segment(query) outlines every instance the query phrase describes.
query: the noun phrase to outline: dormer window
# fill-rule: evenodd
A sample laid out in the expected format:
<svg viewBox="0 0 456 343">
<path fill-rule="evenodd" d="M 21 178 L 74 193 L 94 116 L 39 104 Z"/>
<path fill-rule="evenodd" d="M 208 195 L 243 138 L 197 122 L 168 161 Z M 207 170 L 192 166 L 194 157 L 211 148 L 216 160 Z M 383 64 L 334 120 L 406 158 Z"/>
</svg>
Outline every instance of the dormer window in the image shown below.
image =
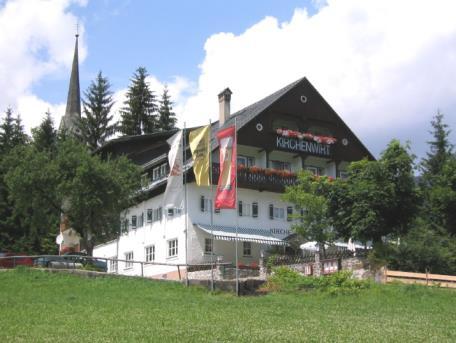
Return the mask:
<svg viewBox="0 0 456 343">
<path fill-rule="evenodd" d="M 153 168 L 152 176 L 152 180 L 155 181 L 155 180 L 159 180 L 166 177 L 167 175 L 167 164 L 165 163 Z"/>
</svg>

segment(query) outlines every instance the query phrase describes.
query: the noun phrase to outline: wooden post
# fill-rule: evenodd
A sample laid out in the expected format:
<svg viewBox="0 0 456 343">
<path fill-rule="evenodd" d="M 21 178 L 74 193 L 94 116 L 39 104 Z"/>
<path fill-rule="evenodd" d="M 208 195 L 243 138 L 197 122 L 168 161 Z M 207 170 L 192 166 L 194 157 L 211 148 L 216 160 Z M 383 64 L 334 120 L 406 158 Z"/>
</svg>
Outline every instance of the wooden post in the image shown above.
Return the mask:
<svg viewBox="0 0 456 343">
<path fill-rule="evenodd" d="M 141 266 L 141 277 L 144 277 L 143 266 L 143 262 L 140 262 Z"/>
<path fill-rule="evenodd" d="M 179 280 L 181 280 L 180 265 L 177 265 L 178 272 Z"/>
</svg>

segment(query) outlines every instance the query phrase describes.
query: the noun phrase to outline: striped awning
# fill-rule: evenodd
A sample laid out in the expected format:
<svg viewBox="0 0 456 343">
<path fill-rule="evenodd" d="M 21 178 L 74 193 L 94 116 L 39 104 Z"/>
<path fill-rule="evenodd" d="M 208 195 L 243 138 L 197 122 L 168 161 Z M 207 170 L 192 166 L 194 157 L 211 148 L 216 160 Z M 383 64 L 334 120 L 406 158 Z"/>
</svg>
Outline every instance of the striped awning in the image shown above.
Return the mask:
<svg viewBox="0 0 456 343">
<path fill-rule="evenodd" d="M 215 240 L 238 241 L 242 241 L 251 242 L 269 245 L 287 245 L 289 244 L 280 239 L 275 237 L 271 234 L 270 230 L 251 228 L 237 227 L 239 228 L 234 227 L 215 225 L 212 226 L 208 224 L 195 224 L 196 227 L 209 234 L 213 234 Z"/>
</svg>

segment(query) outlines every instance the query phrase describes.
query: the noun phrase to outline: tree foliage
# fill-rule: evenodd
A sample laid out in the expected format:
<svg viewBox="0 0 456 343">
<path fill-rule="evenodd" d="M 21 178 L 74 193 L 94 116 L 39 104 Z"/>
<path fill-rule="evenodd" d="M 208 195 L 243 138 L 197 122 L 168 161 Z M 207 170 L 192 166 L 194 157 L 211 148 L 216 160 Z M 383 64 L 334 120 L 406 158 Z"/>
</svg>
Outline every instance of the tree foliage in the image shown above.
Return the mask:
<svg viewBox="0 0 456 343">
<path fill-rule="evenodd" d="M 144 133 L 153 133 L 157 128 L 157 106 L 154 93 L 150 89 L 149 85 L 146 80 L 147 76 L 148 76 L 147 71 L 144 67 L 139 67 L 136 71 L 131 80 L 131 83 L 126 94 L 126 100 L 123 107 L 120 112 L 121 116 L 120 128 L 120 132 L 126 135 L 140 135 Z"/>
<path fill-rule="evenodd" d="M 419 196 L 415 185 L 413 171 L 413 161 L 414 157 L 410 154 L 408 145 L 402 146 L 399 141 L 393 140 L 382 154 L 379 161 L 372 161 L 364 160 L 351 163 L 349 170 L 349 178 L 345 181 L 336 182 L 337 188 L 331 194 L 331 207 L 330 212 L 334 219 L 334 224 L 340 235 L 346 238 L 351 237 L 365 242 L 369 241 L 380 242 L 382 238 L 388 236 L 397 237 L 407 232 L 416 214 Z"/>
<path fill-rule="evenodd" d="M 450 143 L 449 138 L 450 131 L 447 124 L 444 121 L 444 115 L 440 112 L 438 112 L 431 122 L 432 129 L 430 132 L 433 137 L 432 141 L 428 141 L 430 151 L 426 155 L 426 156 L 421 163 L 422 175 L 425 182 L 432 184 L 433 178 L 439 175 L 442 171 L 447 160 L 452 157 L 452 151 L 453 145 Z"/>
<path fill-rule="evenodd" d="M 86 92 L 84 94 L 85 98 L 83 101 L 83 115 L 78 124 L 82 141 L 86 143 L 92 151 L 101 146 L 115 131 L 115 125 L 111 123 L 113 118 L 111 114 L 111 109 L 114 103 L 112 97 L 112 93 L 110 89 L 110 84 L 107 78 L 103 76 L 101 70 L 94 81 L 92 81 Z"/>
<path fill-rule="evenodd" d="M 19 216 L 14 209 L 14 205 L 10 197 L 11 193 L 5 184 L 4 177 L 10 167 L 5 157 L 13 151 L 15 147 L 27 144 L 28 138 L 23 129 L 19 114 L 15 119 L 12 108 L 8 108 L 5 112 L 5 115 L 2 119 L 0 126 L 0 250 L 8 249 L 12 247 L 22 250 L 24 247 L 19 243 L 27 240 L 27 246 L 36 245 L 35 237 L 29 236 L 26 229 L 21 225 Z"/>
<path fill-rule="evenodd" d="M 159 111 L 158 128 L 163 131 L 168 131 L 174 129 L 177 121 L 175 114 L 172 107 L 173 104 L 169 95 L 167 86 L 165 85 L 160 103 Z"/>
<path fill-rule="evenodd" d="M 32 129 L 32 136 L 34 145 L 38 151 L 48 151 L 55 152 L 58 138 L 57 131 L 54 126 L 53 120 L 50 112 L 47 111 L 41 123 L 38 127 Z"/>
<path fill-rule="evenodd" d="M 332 227 L 332 219 L 329 214 L 329 204 L 328 195 L 330 192 L 332 180 L 327 177 L 316 177 L 311 173 L 307 171 L 302 171 L 298 177 L 298 184 L 287 188 L 283 198 L 288 201 L 294 204 L 297 209 L 301 211 L 301 215 L 294 216 L 302 222 L 293 225 L 293 230 L 305 239 L 309 241 L 316 241 L 324 255 L 325 253 L 325 244 L 333 242 L 336 237 L 336 234 Z"/>
<path fill-rule="evenodd" d="M 139 173 L 138 168 L 125 158 L 102 160 L 96 155 L 92 155 L 86 147 L 74 140 L 67 139 L 59 143 L 55 159 L 46 151 L 38 151 L 32 146 L 20 147 L 9 157 L 11 165 L 16 165 L 8 171 L 5 178 L 17 211 L 30 227 L 49 227 L 52 223 L 52 218 L 63 212 L 69 217 L 71 226 L 82 235 L 83 245 L 90 254 L 94 245 L 102 240 L 111 238 L 119 229 L 119 221 L 121 210 L 129 206 L 132 199 L 131 195 L 139 186 Z M 70 204 L 65 207 L 61 204 Z"/>
</svg>

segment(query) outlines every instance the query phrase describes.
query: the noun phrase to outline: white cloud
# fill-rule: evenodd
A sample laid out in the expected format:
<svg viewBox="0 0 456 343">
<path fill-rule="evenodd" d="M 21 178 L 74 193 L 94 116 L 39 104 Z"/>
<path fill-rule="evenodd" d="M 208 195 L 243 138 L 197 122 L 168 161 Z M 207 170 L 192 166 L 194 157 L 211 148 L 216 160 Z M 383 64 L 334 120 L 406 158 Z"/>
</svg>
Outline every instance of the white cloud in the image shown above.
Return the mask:
<svg viewBox="0 0 456 343">
<path fill-rule="evenodd" d="M 63 115 L 65 111 L 66 103 L 58 104 L 52 104 L 43 100 L 32 94 L 18 96 L 16 103 L 16 111 L 20 114 L 22 119 L 29 129 L 31 128 L 39 126 L 47 111 L 51 112 L 55 127 L 58 128 L 60 123 L 60 120 Z M 24 115 L 31 114 L 24 118 Z"/>
<path fill-rule="evenodd" d="M 389 132 L 393 127 L 397 133 L 399 128 L 408 133 L 398 138 L 413 138 L 417 133 L 414 129 L 423 130 L 419 134 L 426 135 L 430 118 L 440 108 L 447 113 L 449 124 L 456 124 L 456 116 L 450 117 L 451 112 L 456 110 L 456 22 L 453 17 L 456 12 L 456 2 L 449 0 L 429 2 L 421 1 L 347 0 L 343 1 L 331 0 L 321 6 L 319 12 L 310 17 L 305 9 L 296 9 L 290 21 L 281 23 L 272 17 L 266 17 L 239 35 L 220 33 L 212 35 L 205 43 L 205 57 L 200 67 L 201 71 L 195 93 L 182 104 L 183 114 L 188 124 L 200 124 L 205 121 L 201 115 L 217 120 L 218 105 L 216 95 L 228 85 L 233 92 L 231 108 L 235 111 L 258 100 L 302 76 L 307 76 L 323 96 L 353 129 L 365 140 L 372 135 L 381 135 L 381 145 L 393 137 Z M 376 154 L 381 147 L 371 146 Z"/>
<path fill-rule="evenodd" d="M 31 94 L 31 87 L 46 76 L 64 71 L 67 73 L 72 61 L 74 49 L 74 42 L 71 38 L 75 32 L 77 18 L 67 10 L 72 3 L 82 6 L 86 5 L 87 0 L 54 0 L 50 1 L 9 0 L 0 7 L 0 109 L 2 113 L 7 106 L 11 106 L 19 111 L 28 130 L 39 123 L 44 114 L 43 110 L 57 108 Z M 83 61 L 88 52 L 84 43 L 84 28 L 80 26 L 80 38 L 79 53 L 80 61 Z M 57 126 L 60 118 L 55 118 Z M 60 111 L 54 115 L 61 115 Z"/>
</svg>

